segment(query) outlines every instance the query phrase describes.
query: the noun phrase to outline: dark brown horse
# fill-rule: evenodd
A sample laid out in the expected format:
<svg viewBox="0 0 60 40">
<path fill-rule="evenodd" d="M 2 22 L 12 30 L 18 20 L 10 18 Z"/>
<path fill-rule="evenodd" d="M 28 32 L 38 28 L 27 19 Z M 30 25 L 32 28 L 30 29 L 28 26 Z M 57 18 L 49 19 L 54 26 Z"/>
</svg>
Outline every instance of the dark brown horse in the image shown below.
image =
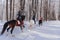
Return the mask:
<svg viewBox="0 0 60 40">
<path fill-rule="evenodd" d="M 25 15 L 24 17 L 23 15 L 21 21 L 19 21 L 20 23 L 18 25 L 18 20 L 11 20 L 6 22 L 3 26 L 3 28 L 1 34 L 2 35 L 5 31 L 7 28 L 7 33 L 11 27 L 11 31 L 10 31 L 12 35 L 13 30 L 15 26 L 19 26 L 21 29 L 22 30 L 23 30 L 24 24 Z M 9 26 L 9 27 L 8 28 L 8 26 Z"/>
</svg>

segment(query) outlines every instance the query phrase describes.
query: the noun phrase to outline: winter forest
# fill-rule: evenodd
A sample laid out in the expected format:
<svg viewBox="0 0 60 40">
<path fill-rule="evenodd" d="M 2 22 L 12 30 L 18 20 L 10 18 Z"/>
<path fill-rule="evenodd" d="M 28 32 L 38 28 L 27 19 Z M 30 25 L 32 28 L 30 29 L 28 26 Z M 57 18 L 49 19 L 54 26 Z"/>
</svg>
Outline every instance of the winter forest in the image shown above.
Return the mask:
<svg viewBox="0 0 60 40">
<path fill-rule="evenodd" d="M 0 0 L 0 40 L 60 40 L 60 0 Z"/>
<path fill-rule="evenodd" d="M 26 19 L 24 20 L 30 20 L 35 13 L 36 19 L 37 21 L 41 15 L 42 18 L 43 16 L 43 20 L 60 20 L 60 0 L 0 0 L 0 20 L 9 20 L 16 19 L 16 16 L 19 10 L 22 9 L 23 9 L 23 13 L 22 14 L 26 15 Z"/>
</svg>

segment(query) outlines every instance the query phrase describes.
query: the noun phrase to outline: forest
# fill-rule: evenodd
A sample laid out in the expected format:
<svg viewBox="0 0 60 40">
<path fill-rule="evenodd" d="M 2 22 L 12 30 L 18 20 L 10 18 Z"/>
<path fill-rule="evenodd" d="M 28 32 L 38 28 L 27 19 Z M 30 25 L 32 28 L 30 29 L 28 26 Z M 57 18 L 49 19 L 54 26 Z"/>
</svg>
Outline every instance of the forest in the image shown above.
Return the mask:
<svg viewBox="0 0 60 40">
<path fill-rule="evenodd" d="M 24 9 L 21 11 L 23 11 L 22 15 L 23 13 L 26 17 L 25 21 L 26 19 L 27 21 L 31 19 L 34 14 L 36 17 L 36 21 L 37 19 L 38 21 L 40 16 L 44 18 L 42 19 L 47 21 L 48 20 L 60 20 L 60 0 L 0 0 L 0 20 L 8 20 L 6 21 L 16 19 L 16 16 L 19 10 Z"/>
</svg>

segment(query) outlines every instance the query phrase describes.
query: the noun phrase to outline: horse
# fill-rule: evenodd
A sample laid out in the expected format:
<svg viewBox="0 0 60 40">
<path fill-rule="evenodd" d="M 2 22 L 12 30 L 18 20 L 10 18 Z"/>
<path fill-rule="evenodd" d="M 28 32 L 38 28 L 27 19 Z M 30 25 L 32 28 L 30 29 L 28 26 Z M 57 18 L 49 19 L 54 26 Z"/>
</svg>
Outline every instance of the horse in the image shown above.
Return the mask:
<svg viewBox="0 0 60 40">
<path fill-rule="evenodd" d="M 1 34 L 2 35 L 5 31 L 7 28 L 7 33 L 11 27 L 11 31 L 10 31 L 12 35 L 13 29 L 14 31 L 15 26 L 19 26 L 21 29 L 22 30 L 23 30 L 24 24 L 25 15 L 23 15 L 21 16 L 21 20 L 20 22 L 19 20 L 20 24 L 18 24 L 18 20 L 12 20 L 5 22 L 5 25 L 4 23 L 3 28 Z"/>
<path fill-rule="evenodd" d="M 30 25 L 29 28 L 30 30 L 32 28 L 34 24 L 34 20 L 30 20 L 29 25 Z"/>
</svg>

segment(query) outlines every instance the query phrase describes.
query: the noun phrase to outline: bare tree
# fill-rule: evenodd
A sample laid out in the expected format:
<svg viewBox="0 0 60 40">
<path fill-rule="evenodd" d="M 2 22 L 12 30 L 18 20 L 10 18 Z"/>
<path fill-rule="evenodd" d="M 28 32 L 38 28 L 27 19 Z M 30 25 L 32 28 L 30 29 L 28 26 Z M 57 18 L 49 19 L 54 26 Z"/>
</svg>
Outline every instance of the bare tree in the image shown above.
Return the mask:
<svg viewBox="0 0 60 40">
<path fill-rule="evenodd" d="M 31 18 L 31 6 L 29 4 L 29 21 Z"/>
<path fill-rule="evenodd" d="M 44 20 L 48 21 L 47 20 L 47 16 L 48 10 L 48 0 L 45 0 L 44 3 Z"/>
<path fill-rule="evenodd" d="M 50 20 L 51 18 L 50 12 L 51 4 L 51 0 L 48 0 L 48 8 L 47 19 Z"/>
<path fill-rule="evenodd" d="M 14 5 L 15 7 L 14 3 L 15 5 L 15 0 L 13 0 L 13 17 L 12 17 L 14 20 Z"/>
<path fill-rule="evenodd" d="M 34 15 L 34 0 L 32 0 L 32 9 Z"/>
<path fill-rule="evenodd" d="M 40 7 L 40 17 L 42 13 L 42 0 L 41 0 Z"/>
<path fill-rule="evenodd" d="M 10 21 L 12 18 L 11 19 L 12 12 L 12 0 L 10 0 Z"/>
<path fill-rule="evenodd" d="M 6 18 L 8 22 L 8 0 L 6 0 Z"/>
<path fill-rule="evenodd" d="M 37 0 L 32 0 L 32 16 L 35 15 L 36 17 L 36 11 L 35 6 L 36 8 L 35 4 L 35 1 Z"/>
<path fill-rule="evenodd" d="M 58 18 L 60 21 L 60 0 L 59 1 L 59 11 Z"/>
<path fill-rule="evenodd" d="M 38 21 L 38 0 L 36 0 L 36 9 L 37 19 Z"/>
<path fill-rule="evenodd" d="M 32 17 L 32 0 L 30 0 L 29 7 L 29 21 Z"/>
<path fill-rule="evenodd" d="M 54 10 L 55 6 L 56 5 L 53 5 L 52 12 L 52 16 L 51 20 L 56 20 L 55 13 L 55 8 Z"/>
<path fill-rule="evenodd" d="M 25 7 L 25 0 L 23 0 L 22 5 L 23 11 Z"/>
<path fill-rule="evenodd" d="M 24 11 L 25 5 L 25 0 L 20 0 L 20 8 L 23 12 Z"/>
</svg>

